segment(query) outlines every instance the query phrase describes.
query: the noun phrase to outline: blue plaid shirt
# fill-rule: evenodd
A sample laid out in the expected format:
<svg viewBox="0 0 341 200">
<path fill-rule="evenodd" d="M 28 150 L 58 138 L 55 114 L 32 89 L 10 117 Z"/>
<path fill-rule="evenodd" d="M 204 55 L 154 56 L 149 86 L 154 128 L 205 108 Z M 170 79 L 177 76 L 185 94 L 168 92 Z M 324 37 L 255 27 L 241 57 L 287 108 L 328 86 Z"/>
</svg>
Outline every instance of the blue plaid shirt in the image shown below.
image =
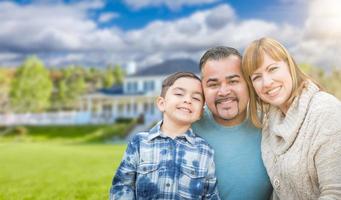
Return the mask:
<svg viewBox="0 0 341 200">
<path fill-rule="evenodd" d="M 161 121 L 148 132 L 142 132 L 133 136 L 127 147 L 124 157 L 113 179 L 110 191 L 110 199 L 122 199 L 126 200 L 135 199 L 193 199 L 197 200 L 202 199 L 219 199 L 217 188 L 217 182 L 215 174 L 214 152 L 204 140 L 196 135 L 189 129 L 185 134 L 174 139 L 164 135 L 160 130 Z"/>
</svg>

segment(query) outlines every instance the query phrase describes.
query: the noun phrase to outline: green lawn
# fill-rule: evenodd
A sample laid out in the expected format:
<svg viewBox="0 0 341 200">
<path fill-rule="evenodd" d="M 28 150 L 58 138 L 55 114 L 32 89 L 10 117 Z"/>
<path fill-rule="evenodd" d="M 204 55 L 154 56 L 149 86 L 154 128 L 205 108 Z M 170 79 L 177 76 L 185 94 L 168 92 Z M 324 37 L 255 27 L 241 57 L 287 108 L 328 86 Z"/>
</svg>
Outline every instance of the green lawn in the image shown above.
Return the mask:
<svg viewBox="0 0 341 200">
<path fill-rule="evenodd" d="M 111 183 L 112 176 L 118 166 L 124 151 L 126 145 L 106 145 L 102 144 L 72 145 L 66 145 L 50 143 L 17 143 L 11 142 L 9 143 L 0 143 L 0 199 L 10 200 L 25 199 L 61 199 L 65 200 L 80 199 L 108 199 L 108 193 Z"/>
</svg>

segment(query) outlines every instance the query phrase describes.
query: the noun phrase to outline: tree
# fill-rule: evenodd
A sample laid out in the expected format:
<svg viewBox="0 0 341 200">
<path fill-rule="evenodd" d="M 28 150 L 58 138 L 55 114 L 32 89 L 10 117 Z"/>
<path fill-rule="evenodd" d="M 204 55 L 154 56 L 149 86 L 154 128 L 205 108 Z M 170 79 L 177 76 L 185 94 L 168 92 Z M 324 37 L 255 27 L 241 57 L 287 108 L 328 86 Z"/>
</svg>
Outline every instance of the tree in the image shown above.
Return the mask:
<svg viewBox="0 0 341 200">
<path fill-rule="evenodd" d="M 10 84 L 10 78 L 8 73 L 7 71 L 9 70 L 1 69 L 0 70 L 0 113 L 2 112 L 6 112 L 8 109 L 9 98 Z"/>
<path fill-rule="evenodd" d="M 114 70 L 113 68 L 114 79 L 114 81 L 115 79 L 114 84 L 122 84 L 123 82 L 123 80 L 125 75 L 123 70 L 121 66 L 119 65 L 115 65 Z"/>
<path fill-rule="evenodd" d="M 58 109 L 69 108 L 73 108 L 76 106 L 78 98 L 83 94 L 86 92 L 86 84 L 84 78 L 84 71 L 83 69 L 78 67 L 71 66 L 67 68 L 62 70 L 62 77 L 57 81 L 55 86 L 56 90 L 53 97 L 53 101 L 54 107 Z"/>
<path fill-rule="evenodd" d="M 41 60 L 35 56 L 32 56 L 27 58 L 24 62 L 18 69 L 12 82 L 11 86 L 10 97 L 11 107 L 14 111 L 19 112 L 40 112 L 45 110 L 50 104 L 50 98 L 53 87 L 52 82 L 50 79 L 48 70 L 44 66 Z"/>
<path fill-rule="evenodd" d="M 341 70 L 339 69 L 334 68 L 330 73 L 326 73 L 322 68 L 317 67 L 307 64 L 301 64 L 300 67 L 302 70 L 316 81 L 323 87 L 323 89 L 339 98 L 341 101 L 341 90 L 339 89 L 341 86 Z"/>
<path fill-rule="evenodd" d="M 105 88 L 109 88 L 114 84 L 115 80 L 113 68 L 110 66 L 108 66 L 104 72 L 102 73 L 104 73 L 103 76 L 103 85 Z"/>
</svg>

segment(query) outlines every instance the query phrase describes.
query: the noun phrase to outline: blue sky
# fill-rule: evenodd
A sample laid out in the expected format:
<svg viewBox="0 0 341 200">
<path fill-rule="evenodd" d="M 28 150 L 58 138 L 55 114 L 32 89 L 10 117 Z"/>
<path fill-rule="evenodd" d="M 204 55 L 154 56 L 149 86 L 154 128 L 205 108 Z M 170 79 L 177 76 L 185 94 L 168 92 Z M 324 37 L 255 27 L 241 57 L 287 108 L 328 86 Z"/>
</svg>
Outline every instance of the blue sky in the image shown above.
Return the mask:
<svg viewBox="0 0 341 200">
<path fill-rule="evenodd" d="M 114 0 L 111 1 L 97 0 L 26 0 L 6 1 L 2 0 L 0 4 L 0 57 L 0 66 L 17 66 L 29 55 L 35 54 L 41 58 L 47 66 L 66 66 L 72 64 L 79 64 L 89 66 L 105 66 L 109 64 L 120 64 L 124 66 L 130 62 L 135 62 L 140 67 L 157 63 L 167 59 L 183 57 L 198 60 L 206 49 L 218 45 L 232 46 L 242 51 L 249 42 L 264 36 L 268 36 L 276 38 L 289 48 L 299 63 L 310 63 L 326 68 L 336 67 L 341 68 L 341 35 L 341 1 L 337 0 L 267 0 L 263 1 L 249 0 L 232 0 L 228 1 L 218 0 Z"/>
</svg>

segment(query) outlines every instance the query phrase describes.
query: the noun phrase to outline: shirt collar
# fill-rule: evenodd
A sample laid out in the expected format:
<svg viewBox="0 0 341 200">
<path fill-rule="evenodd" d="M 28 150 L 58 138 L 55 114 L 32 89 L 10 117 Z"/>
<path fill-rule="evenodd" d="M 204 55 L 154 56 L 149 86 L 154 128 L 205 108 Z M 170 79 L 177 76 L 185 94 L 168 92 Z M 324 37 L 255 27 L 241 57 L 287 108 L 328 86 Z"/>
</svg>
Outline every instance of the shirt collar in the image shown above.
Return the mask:
<svg viewBox="0 0 341 200">
<path fill-rule="evenodd" d="M 161 126 L 163 122 L 161 119 L 153 128 L 151 128 L 149 132 L 148 141 L 150 141 L 158 137 L 165 137 L 161 131 Z M 192 128 L 190 128 L 182 135 L 177 137 L 184 137 L 189 143 L 194 144 L 195 142 L 195 138 L 196 136 L 193 131 Z"/>
</svg>

